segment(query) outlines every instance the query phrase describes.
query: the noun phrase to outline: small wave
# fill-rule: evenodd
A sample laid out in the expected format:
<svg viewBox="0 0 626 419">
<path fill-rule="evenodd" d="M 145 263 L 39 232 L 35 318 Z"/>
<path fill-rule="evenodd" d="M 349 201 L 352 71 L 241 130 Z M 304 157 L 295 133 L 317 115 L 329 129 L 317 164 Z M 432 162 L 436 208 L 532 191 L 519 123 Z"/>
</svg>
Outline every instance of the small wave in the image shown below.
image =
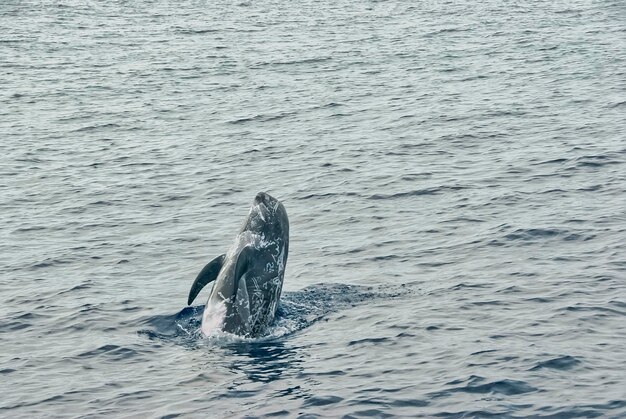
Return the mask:
<svg viewBox="0 0 626 419">
<path fill-rule="evenodd" d="M 304 406 L 325 406 L 343 401 L 342 397 L 331 395 L 327 395 L 325 396 L 312 396 L 307 398 L 304 402 Z"/>
<path fill-rule="evenodd" d="M 251 122 L 268 122 L 277 120 L 298 114 L 294 111 L 290 111 L 288 112 L 283 112 L 275 114 L 258 114 L 254 116 L 250 117 L 244 117 L 229 121 L 227 122 L 230 124 L 241 124 Z"/>
<path fill-rule="evenodd" d="M 354 192 L 340 192 L 336 193 L 332 192 L 327 192 L 329 193 L 314 193 L 310 194 L 300 197 L 296 197 L 295 199 L 303 200 L 314 199 L 331 197 L 338 196 L 342 196 L 349 197 L 358 196 L 358 194 Z"/>
<path fill-rule="evenodd" d="M 623 311 L 609 307 L 597 306 L 591 306 L 585 305 L 581 303 L 577 303 L 577 304 L 564 307 L 558 310 L 564 311 L 579 312 L 587 312 L 585 311 L 596 312 L 607 313 L 614 314 L 622 316 L 626 316 L 626 311 Z"/>
<path fill-rule="evenodd" d="M 463 386 L 455 387 L 434 394 L 434 397 L 438 397 L 447 396 L 452 393 L 458 393 L 456 392 L 475 394 L 500 394 L 509 396 L 523 394 L 539 390 L 523 381 L 507 379 L 498 380 L 490 382 L 483 383 L 485 379 L 483 377 L 471 376 L 468 383 Z M 448 383 L 454 385 L 462 383 L 458 380 Z"/>
<path fill-rule="evenodd" d="M 557 236 L 563 236 L 567 234 L 567 232 L 563 230 L 547 228 L 533 228 L 529 229 L 519 229 L 515 231 L 504 236 L 505 239 L 510 241 L 519 240 L 524 241 L 533 240 L 556 237 Z"/>
<path fill-rule="evenodd" d="M 581 361 L 574 357 L 568 355 L 562 356 L 545 361 L 539 362 L 532 368 L 529 370 L 533 371 L 543 369 L 547 369 L 568 370 L 573 368 L 581 363 Z"/>
<path fill-rule="evenodd" d="M 472 356 L 477 355 L 481 355 L 481 354 L 497 352 L 497 350 L 493 349 L 486 349 L 488 350 L 483 350 L 471 353 L 470 355 Z"/>
<path fill-rule="evenodd" d="M 94 285 L 93 284 L 90 280 L 81 284 L 76 285 L 68 289 L 63 290 L 58 292 L 57 295 L 62 295 L 90 288 Z"/>
<path fill-rule="evenodd" d="M 616 154 L 618 153 L 609 153 L 604 154 L 588 155 L 581 156 L 576 159 L 576 163 L 575 167 L 571 167 L 570 170 L 578 168 L 599 168 L 607 165 L 620 164 L 622 163 L 621 157 Z"/>
<path fill-rule="evenodd" d="M 79 133 L 77 132 L 82 132 L 98 130 L 103 129 L 118 128 L 121 126 L 120 125 L 113 123 L 108 123 L 110 124 L 91 125 L 79 128 L 73 131 L 74 132 Z"/>
<path fill-rule="evenodd" d="M 199 35 L 203 34 L 210 33 L 220 32 L 220 29 L 211 28 L 201 29 L 193 29 L 185 28 L 187 29 L 180 28 L 176 30 L 176 33 L 194 35 Z"/>
<path fill-rule="evenodd" d="M 626 106 L 626 101 L 619 101 L 621 102 L 616 102 L 609 105 L 607 106 L 610 108 L 615 108 L 623 106 Z"/>
<path fill-rule="evenodd" d="M 12 332 L 20 330 L 27 328 L 31 326 L 31 323 L 19 321 L 3 321 L 3 322 L 0 326 L 0 332 Z"/>
<path fill-rule="evenodd" d="M 28 227 L 21 227 L 14 230 L 13 233 L 20 233 L 33 232 L 45 230 L 49 227 L 45 226 L 30 226 Z"/>
<path fill-rule="evenodd" d="M 311 109 L 324 109 L 337 107 L 341 106 L 345 106 L 341 103 L 335 102 L 328 102 L 327 104 L 312 107 Z"/>
<path fill-rule="evenodd" d="M 413 196 L 430 195 L 435 195 L 445 191 L 455 191 L 465 189 L 465 186 L 454 185 L 456 186 L 446 186 L 432 187 L 426 188 L 410 191 L 400 192 L 389 194 L 375 194 L 368 197 L 368 199 L 377 200 L 392 199 L 409 197 Z"/>
<path fill-rule="evenodd" d="M 296 60 L 276 61 L 262 62 L 255 65 L 259 66 L 286 66 L 290 65 L 311 64 L 320 63 L 330 61 L 332 60 L 332 57 L 314 57 L 312 58 L 307 58 Z"/>
<path fill-rule="evenodd" d="M 452 27 L 450 28 L 444 28 L 434 31 L 425 34 L 424 37 L 430 38 L 431 37 L 453 33 L 461 32 L 465 32 L 471 30 L 471 28 Z"/>
<path fill-rule="evenodd" d="M 67 264 L 71 263 L 69 260 L 57 259 L 48 258 L 43 261 L 36 263 L 32 265 L 31 266 L 32 269 L 38 269 L 50 267 L 58 265 Z"/>
<path fill-rule="evenodd" d="M 534 164 L 537 164 L 535 165 L 554 164 L 559 164 L 567 162 L 570 159 L 562 158 L 555 158 L 557 159 L 553 159 L 542 161 Z"/>
<path fill-rule="evenodd" d="M 377 345 L 384 342 L 387 342 L 391 339 L 384 337 L 380 337 L 382 338 L 367 338 L 348 342 L 348 346 L 350 346 L 368 344 L 370 344 Z"/>
<path fill-rule="evenodd" d="M 576 189 L 577 191 L 584 192 L 594 192 L 603 189 L 603 185 L 599 184 L 595 185 L 593 185 Z"/>
<path fill-rule="evenodd" d="M 93 350 L 81 353 L 76 357 L 83 358 L 89 358 L 101 356 L 117 360 L 127 359 L 135 356 L 138 354 L 136 350 L 115 345 L 111 344 L 107 344 Z"/>
<path fill-rule="evenodd" d="M 428 188 L 410 191 L 394 193 L 395 194 L 375 194 L 370 196 L 369 199 L 375 200 L 379 200 L 399 198 L 412 196 L 429 195 L 433 195 L 439 193 L 439 188 L 435 187 L 431 187 L 433 188 Z"/>
</svg>

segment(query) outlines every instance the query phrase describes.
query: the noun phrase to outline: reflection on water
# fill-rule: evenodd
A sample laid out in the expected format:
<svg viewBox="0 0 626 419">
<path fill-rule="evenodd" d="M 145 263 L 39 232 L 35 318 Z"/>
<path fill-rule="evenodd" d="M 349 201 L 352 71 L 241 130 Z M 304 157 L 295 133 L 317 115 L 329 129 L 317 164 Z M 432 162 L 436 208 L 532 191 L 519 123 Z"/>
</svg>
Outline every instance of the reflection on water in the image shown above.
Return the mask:
<svg viewBox="0 0 626 419">
<path fill-rule="evenodd" d="M 289 346 L 288 341 L 278 340 L 267 340 L 269 341 L 247 342 L 242 342 L 229 345 L 225 347 L 235 355 L 230 367 L 234 371 L 240 371 L 246 374 L 249 380 L 256 382 L 262 382 L 269 383 L 278 379 L 284 374 L 293 375 L 302 369 L 302 364 L 301 356 L 298 351 L 298 348 Z"/>
</svg>

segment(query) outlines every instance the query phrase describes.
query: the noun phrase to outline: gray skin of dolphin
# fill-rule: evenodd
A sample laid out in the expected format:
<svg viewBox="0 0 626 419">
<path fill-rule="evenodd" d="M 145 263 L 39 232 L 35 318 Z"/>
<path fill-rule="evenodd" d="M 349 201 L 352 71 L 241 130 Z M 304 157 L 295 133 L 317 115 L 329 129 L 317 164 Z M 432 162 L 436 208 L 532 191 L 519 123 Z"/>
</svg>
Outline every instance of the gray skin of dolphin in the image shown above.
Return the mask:
<svg viewBox="0 0 626 419">
<path fill-rule="evenodd" d="M 198 275 L 191 288 L 188 299 L 189 306 L 203 287 L 210 282 L 215 281 L 203 313 L 201 330 L 203 334 L 209 335 L 216 331 L 223 331 L 247 337 L 257 337 L 263 334 L 274 319 L 282 289 L 289 244 L 289 224 L 286 211 L 282 203 L 266 193 L 260 192 L 256 196 L 243 226 L 228 253 L 219 256 L 207 264 Z"/>
</svg>

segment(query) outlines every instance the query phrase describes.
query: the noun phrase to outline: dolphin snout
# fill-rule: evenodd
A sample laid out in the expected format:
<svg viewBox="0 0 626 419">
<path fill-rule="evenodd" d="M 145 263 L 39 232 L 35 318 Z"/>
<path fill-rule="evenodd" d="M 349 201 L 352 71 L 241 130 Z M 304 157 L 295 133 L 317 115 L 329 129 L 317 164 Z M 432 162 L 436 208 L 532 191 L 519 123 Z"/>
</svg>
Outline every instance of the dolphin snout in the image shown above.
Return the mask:
<svg viewBox="0 0 626 419">
<path fill-rule="evenodd" d="M 272 200 L 271 196 L 268 194 L 264 192 L 260 192 L 256 195 L 255 199 L 255 203 L 260 204 L 260 203 L 267 204 Z"/>
</svg>

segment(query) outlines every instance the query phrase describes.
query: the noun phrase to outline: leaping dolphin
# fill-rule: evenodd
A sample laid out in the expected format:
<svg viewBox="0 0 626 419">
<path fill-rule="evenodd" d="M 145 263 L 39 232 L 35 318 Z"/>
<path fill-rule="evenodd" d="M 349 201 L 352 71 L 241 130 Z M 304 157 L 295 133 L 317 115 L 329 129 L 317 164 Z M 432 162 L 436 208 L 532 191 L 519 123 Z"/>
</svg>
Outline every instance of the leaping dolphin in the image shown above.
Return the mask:
<svg viewBox="0 0 626 419">
<path fill-rule="evenodd" d="M 201 331 L 206 336 L 218 330 L 248 337 L 257 337 L 263 334 L 274 319 L 282 289 L 289 244 L 289 224 L 286 211 L 282 203 L 266 193 L 261 192 L 256 195 L 244 224 L 228 252 L 219 256 L 208 263 L 200 272 L 192 285 L 188 298 L 189 306 L 204 286 L 213 281 L 215 282 L 203 313 Z"/>
</svg>

